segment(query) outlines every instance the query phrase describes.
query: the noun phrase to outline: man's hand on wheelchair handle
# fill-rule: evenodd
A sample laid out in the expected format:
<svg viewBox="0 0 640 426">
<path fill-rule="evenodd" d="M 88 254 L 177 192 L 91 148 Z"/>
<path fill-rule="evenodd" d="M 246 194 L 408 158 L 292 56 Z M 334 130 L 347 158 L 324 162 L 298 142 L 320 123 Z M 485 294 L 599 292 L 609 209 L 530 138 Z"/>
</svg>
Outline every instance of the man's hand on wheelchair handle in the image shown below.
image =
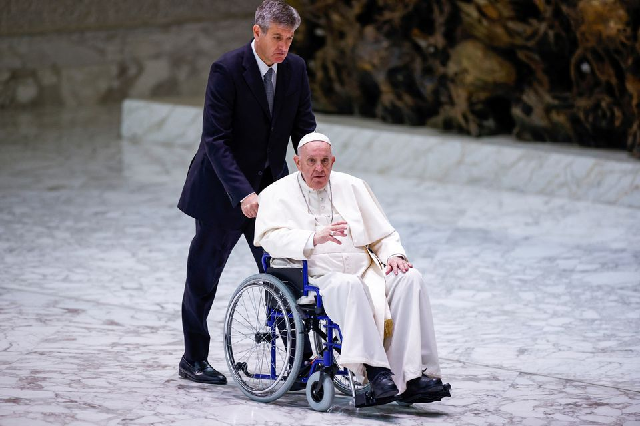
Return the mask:
<svg viewBox="0 0 640 426">
<path fill-rule="evenodd" d="M 405 273 L 411 268 L 413 268 L 413 265 L 405 259 L 401 257 L 397 256 L 391 256 L 388 261 L 385 271 L 385 275 L 389 274 L 392 270 L 396 276 L 400 270 Z"/>
<path fill-rule="evenodd" d="M 241 209 L 244 215 L 248 218 L 255 218 L 257 215 L 259 205 L 258 201 L 259 201 L 258 195 L 256 193 L 252 193 L 246 197 L 241 201 Z"/>
<path fill-rule="evenodd" d="M 315 233 L 313 237 L 313 243 L 314 247 L 319 244 L 323 244 L 330 241 L 339 244 L 343 244 L 336 238 L 337 236 L 346 237 L 347 221 L 339 221 L 335 222 L 328 226 Z"/>
</svg>

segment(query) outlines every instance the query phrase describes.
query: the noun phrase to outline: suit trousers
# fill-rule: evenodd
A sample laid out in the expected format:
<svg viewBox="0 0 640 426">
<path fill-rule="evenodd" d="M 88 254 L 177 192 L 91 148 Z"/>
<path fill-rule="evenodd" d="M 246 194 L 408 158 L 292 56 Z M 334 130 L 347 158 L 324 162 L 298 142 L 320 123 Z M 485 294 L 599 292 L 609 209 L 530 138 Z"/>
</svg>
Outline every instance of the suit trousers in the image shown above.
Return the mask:
<svg viewBox="0 0 640 426">
<path fill-rule="evenodd" d="M 218 283 L 229 256 L 242 234 L 248 243 L 260 272 L 263 272 L 261 261 L 263 250 L 253 245 L 255 223 L 255 219 L 245 218 L 243 226 L 237 229 L 233 229 L 195 219 L 195 235 L 190 246 L 187 262 L 187 274 L 182 304 L 182 319 L 185 344 L 185 357 L 189 362 L 199 361 L 207 359 L 209 352 L 210 336 L 207 325 L 207 318 L 216 294 Z"/>
</svg>

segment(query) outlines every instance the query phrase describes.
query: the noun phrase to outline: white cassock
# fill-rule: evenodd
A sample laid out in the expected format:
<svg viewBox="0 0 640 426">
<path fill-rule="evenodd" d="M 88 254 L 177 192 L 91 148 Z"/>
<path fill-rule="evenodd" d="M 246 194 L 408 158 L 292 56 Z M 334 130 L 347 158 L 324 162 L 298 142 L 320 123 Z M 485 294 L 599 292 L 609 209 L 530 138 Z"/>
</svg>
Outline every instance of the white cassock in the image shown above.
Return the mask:
<svg viewBox="0 0 640 426">
<path fill-rule="evenodd" d="M 390 368 L 400 393 L 405 390 L 407 381 L 420 376 L 424 369 L 430 377 L 441 377 L 430 304 L 425 284 L 420 273 L 412 268 L 406 273 L 385 275 L 377 259 L 386 262 L 391 255 L 405 255 L 398 234 L 390 224 L 366 182 L 350 175 L 333 171 L 328 185 L 319 191 L 308 188 L 299 171 L 277 181 L 262 191 L 259 197 L 259 210 L 256 220 L 254 245 L 263 247 L 273 257 L 308 261 L 310 282 L 319 287 L 328 316 L 340 326 L 343 339 L 339 363 L 353 371 L 360 379 L 366 374 L 363 364 Z M 343 244 L 329 242 L 312 247 L 313 233 L 340 219 L 348 223 L 347 237 L 337 237 Z"/>
</svg>

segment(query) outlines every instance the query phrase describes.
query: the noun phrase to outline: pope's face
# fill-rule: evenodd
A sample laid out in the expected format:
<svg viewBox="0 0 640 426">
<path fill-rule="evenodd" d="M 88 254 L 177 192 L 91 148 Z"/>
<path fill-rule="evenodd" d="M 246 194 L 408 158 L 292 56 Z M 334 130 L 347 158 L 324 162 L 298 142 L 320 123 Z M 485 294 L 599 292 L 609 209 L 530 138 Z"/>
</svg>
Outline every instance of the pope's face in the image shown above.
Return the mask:
<svg viewBox="0 0 640 426">
<path fill-rule="evenodd" d="M 302 146 L 299 150 L 300 155 L 295 156 L 294 160 L 298 169 L 301 173 L 307 185 L 314 190 L 318 190 L 323 188 L 327 185 L 335 159 L 331 151 L 331 145 L 325 142 L 319 141 L 313 141 Z"/>
<path fill-rule="evenodd" d="M 292 42 L 295 30 L 290 27 L 272 23 L 266 33 L 257 25 L 253 25 L 253 33 L 255 41 L 255 50 L 259 57 L 270 67 L 275 63 L 279 63 L 283 62 L 287 55 Z"/>
</svg>

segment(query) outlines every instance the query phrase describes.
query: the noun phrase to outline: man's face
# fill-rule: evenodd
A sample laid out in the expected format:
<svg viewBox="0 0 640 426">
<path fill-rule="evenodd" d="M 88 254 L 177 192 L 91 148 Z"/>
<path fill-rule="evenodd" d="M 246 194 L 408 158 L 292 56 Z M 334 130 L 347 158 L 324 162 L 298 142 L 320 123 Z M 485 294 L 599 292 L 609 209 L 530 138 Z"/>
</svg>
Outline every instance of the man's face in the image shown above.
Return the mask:
<svg viewBox="0 0 640 426">
<path fill-rule="evenodd" d="M 287 55 L 294 36 L 294 32 L 293 28 L 272 23 L 266 33 L 257 25 L 253 25 L 253 31 L 255 42 L 255 49 L 259 57 L 270 67 L 274 63 L 279 63 L 283 62 Z"/>
<path fill-rule="evenodd" d="M 302 146 L 299 151 L 301 155 L 293 157 L 298 169 L 301 173 L 307 185 L 314 190 L 318 190 L 323 188 L 327 185 L 335 159 L 331 151 L 331 145 L 325 142 L 319 141 L 313 141 Z"/>
</svg>

